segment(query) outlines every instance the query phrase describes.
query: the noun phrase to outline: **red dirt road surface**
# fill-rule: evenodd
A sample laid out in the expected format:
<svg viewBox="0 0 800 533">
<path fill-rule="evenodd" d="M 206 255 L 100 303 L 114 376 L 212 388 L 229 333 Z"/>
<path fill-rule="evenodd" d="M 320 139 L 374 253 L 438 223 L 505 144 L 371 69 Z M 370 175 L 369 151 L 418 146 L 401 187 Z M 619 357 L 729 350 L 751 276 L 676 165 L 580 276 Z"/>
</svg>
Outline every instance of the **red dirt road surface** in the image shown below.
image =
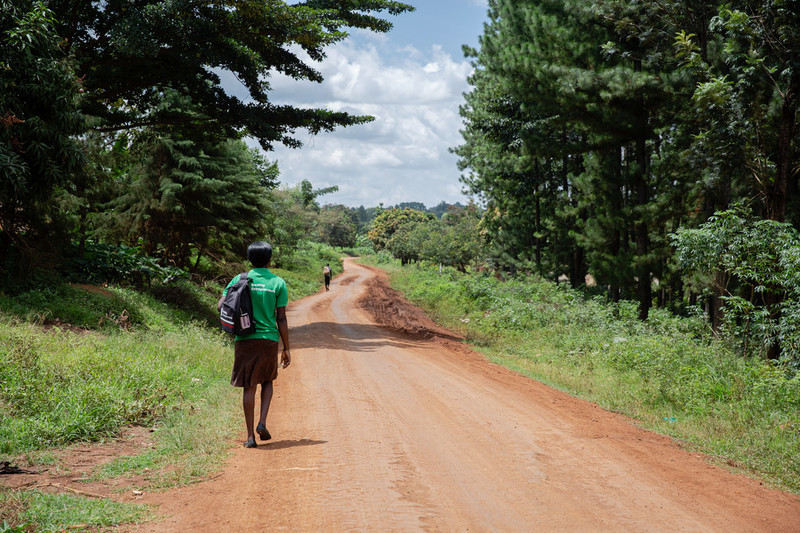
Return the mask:
<svg viewBox="0 0 800 533">
<path fill-rule="evenodd" d="M 701 455 L 686 451 L 670 439 L 641 430 L 628 420 L 489 363 L 440 330 L 386 287 L 381 274 L 347 260 L 345 273 L 334 280 L 330 290 L 291 304 L 288 314 L 294 362 L 279 374 L 267 425 L 274 439 L 252 450 L 239 447 L 221 475 L 210 481 L 145 498 L 167 518 L 138 527 L 137 531 L 496 531 L 556 531 L 783 532 L 800 531 L 800 498 L 764 487 L 759 482 L 712 465 Z"/>
</svg>

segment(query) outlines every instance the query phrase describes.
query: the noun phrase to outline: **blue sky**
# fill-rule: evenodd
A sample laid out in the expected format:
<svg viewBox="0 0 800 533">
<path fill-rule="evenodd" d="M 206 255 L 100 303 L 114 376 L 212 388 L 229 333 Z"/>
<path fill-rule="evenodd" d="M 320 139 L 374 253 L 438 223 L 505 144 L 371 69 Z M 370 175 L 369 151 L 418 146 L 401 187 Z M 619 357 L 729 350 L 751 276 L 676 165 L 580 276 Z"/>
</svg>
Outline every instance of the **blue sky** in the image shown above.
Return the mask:
<svg viewBox="0 0 800 533">
<path fill-rule="evenodd" d="M 416 7 L 417 11 L 389 19 L 396 25 L 389 37 L 393 42 L 411 44 L 420 49 L 429 49 L 434 45 L 439 45 L 455 58 L 461 59 L 461 44 L 467 44 L 476 48 L 486 14 L 487 4 L 485 0 L 417 0 L 408 2 Z"/>
<path fill-rule="evenodd" d="M 337 185 L 340 191 L 320 198 L 322 203 L 371 206 L 417 201 L 431 207 L 442 201 L 465 203 L 455 157 L 447 151 L 460 143 L 458 106 L 463 102 L 463 93 L 469 89 L 466 79 L 472 70 L 461 51 L 462 44 L 476 46 L 486 15 L 486 0 L 411 0 L 417 11 L 390 18 L 396 28 L 386 35 L 357 31 L 346 41 L 330 48 L 325 62 L 316 65 L 326 78 L 322 84 L 299 83 L 279 76 L 272 77 L 273 100 L 279 103 L 327 108 L 375 116 L 374 122 L 313 136 L 299 130 L 296 136 L 306 145 L 297 151 L 278 146 L 266 156 L 279 162 L 282 184 L 293 185 L 306 178 L 317 188 Z"/>
</svg>

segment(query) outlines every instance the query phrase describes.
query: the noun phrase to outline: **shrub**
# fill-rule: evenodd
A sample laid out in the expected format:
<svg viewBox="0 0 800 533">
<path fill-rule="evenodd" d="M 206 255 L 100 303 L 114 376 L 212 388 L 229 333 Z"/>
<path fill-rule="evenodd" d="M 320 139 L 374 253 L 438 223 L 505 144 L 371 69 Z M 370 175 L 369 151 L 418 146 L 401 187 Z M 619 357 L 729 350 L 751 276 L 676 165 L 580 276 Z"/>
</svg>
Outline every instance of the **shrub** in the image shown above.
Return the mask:
<svg viewBox="0 0 800 533">
<path fill-rule="evenodd" d="M 68 271 L 71 279 L 91 283 L 131 283 L 138 287 L 149 285 L 152 280 L 156 279 L 165 283 L 189 276 L 186 272 L 178 268 L 160 265 L 156 259 L 143 255 L 139 249 L 122 245 L 114 245 L 95 243 L 88 243 L 82 256 L 76 256 L 71 259 L 68 265 Z"/>
</svg>

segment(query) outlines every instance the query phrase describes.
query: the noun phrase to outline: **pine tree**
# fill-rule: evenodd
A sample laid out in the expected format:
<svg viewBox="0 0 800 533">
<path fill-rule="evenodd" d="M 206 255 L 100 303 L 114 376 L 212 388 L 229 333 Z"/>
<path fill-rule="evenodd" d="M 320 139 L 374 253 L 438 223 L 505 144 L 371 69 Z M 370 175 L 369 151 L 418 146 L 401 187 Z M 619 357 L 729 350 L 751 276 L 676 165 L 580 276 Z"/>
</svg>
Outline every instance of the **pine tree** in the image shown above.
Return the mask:
<svg viewBox="0 0 800 533">
<path fill-rule="evenodd" d="M 188 267 L 190 256 L 196 252 L 197 258 L 206 253 L 243 252 L 248 242 L 264 236 L 266 229 L 265 219 L 269 215 L 267 195 L 272 178 L 264 169 L 263 163 L 242 141 L 198 138 L 188 138 L 174 131 L 147 131 L 135 141 L 133 150 L 142 160 L 129 170 L 126 191 L 113 204 L 122 215 L 134 244 L 140 240 L 145 252 L 175 266 Z"/>
</svg>

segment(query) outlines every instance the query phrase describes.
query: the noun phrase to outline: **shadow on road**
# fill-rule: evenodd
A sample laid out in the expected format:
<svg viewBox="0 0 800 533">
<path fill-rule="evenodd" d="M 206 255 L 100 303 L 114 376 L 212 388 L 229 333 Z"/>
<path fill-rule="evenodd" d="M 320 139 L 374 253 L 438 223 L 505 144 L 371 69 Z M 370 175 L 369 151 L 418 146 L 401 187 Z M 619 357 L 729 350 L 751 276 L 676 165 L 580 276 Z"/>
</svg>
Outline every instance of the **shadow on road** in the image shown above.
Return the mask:
<svg viewBox="0 0 800 533">
<path fill-rule="evenodd" d="M 430 337 L 420 334 L 418 337 L 410 333 L 398 332 L 390 328 L 375 325 L 352 323 L 317 322 L 295 327 L 290 326 L 290 333 L 292 341 L 292 347 L 296 349 L 323 349 L 344 350 L 358 352 L 372 352 L 389 346 L 403 348 L 419 346 L 424 345 L 424 339 Z"/>
<path fill-rule="evenodd" d="M 291 448 L 325 444 L 329 441 L 324 440 L 302 439 L 296 439 L 294 440 L 285 440 L 262 443 L 258 446 L 257 450 L 275 450 Z"/>
</svg>

